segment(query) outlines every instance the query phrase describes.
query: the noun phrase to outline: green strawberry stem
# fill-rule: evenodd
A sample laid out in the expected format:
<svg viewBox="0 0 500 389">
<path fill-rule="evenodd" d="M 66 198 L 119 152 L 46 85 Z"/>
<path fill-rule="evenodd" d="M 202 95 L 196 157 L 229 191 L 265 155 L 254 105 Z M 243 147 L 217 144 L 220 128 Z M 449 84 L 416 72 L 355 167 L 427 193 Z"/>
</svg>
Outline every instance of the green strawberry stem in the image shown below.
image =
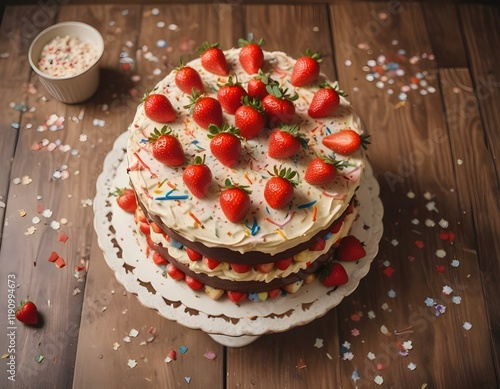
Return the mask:
<svg viewBox="0 0 500 389">
<path fill-rule="evenodd" d="M 159 130 L 155 127 L 153 132 L 148 139 L 148 143 L 153 143 L 157 141 L 161 136 L 165 135 L 169 135 L 176 136 L 173 132 L 172 128 L 166 125 L 165 125 L 160 129 L 162 130 Z"/>
<path fill-rule="evenodd" d="M 286 179 L 288 181 L 292 184 L 293 187 L 296 187 L 298 185 L 298 181 L 293 179 L 296 177 L 298 178 L 298 173 L 290 168 L 285 168 L 281 165 L 280 164 L 279 168 L 275 165 L 273 169 L 274 173 L 268 172 L 271 176 L 274 176 Z"/>
<path fill-rule="evenodd" d="M 225 187 L 225 188 L 229 189 L 233 188 L 237 188 L 243 191 L 248 194 L 249 194 L 253 193 L 248 189 L 249 187 L 250 186 L 241 185 L 232 182 L 230 178 L 226 178 L 224 183 Z"/>
</svg>

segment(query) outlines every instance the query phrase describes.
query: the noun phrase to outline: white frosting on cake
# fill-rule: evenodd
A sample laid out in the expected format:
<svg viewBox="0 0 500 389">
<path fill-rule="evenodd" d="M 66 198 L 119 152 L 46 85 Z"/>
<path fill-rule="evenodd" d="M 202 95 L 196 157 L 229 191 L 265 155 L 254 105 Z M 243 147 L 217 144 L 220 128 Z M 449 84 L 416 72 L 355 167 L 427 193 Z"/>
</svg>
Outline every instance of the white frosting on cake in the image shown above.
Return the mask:
<svg viewBox="0 0 500 389">
<path fill-rule="evenodd" d="M 257 138 L 242 142 L 242 155 L 237 166 L 229 168 L 221 164 L 210 152 L 208 132 L 196 125 L 186 107 L 190 102 L 189 97 L 177 88 L 174 81 L 175 72 L 171 73 L 158 83 L 154 90 L 167 96 L 177 112 L 177 120 L 168 124 L 177 136 L 188 159 L 193 159 L 197 155 L 206 155 L 206 162 L 212 171 L 213 179 L 212 185 L 206 198 L 198 199 L 191 194 L 182 181 L 182 172 L 187 165 L 171 168 L 154 159 L 151 153 L 151 145 L 145 141 L 156 128 L 160 130 L 163 125 L 147 118 L 142 103 L 138 108 L 130 132 L 127 154 L 129 163 L 129 175 L 140 201 L 149 212 L 160 217 L 165 225 L 189 240 L 199 242 L 208 247 L 221 247 L 240 252 L 257 251 L 272 254 L 286 250 L 308 240 L 317 233 L 327 228 L 343 213 L 359 184 L 363 168 L 363 154 L 360 150 L 346 158 L 338 155 L 336 159 L 346 159 L 351 166 L 340 171 L 336 181 L 324 187 L 308 184 L 304 179 L 304 174 L 309 162 L 317 155 L 331 155 L 332 151 L 322 145 L 323 136 L 349 127 L 361 133 L 359 120 L 352 112 L 349 102 L 341 96 L 341 105 L 331 117 L 314 120 L 308 116 L 307 111 L 314 93 L 326 79 L 322 74 L 318 81 L 305 87 L 293 87 L 290 83 L 290 76 L 295 60 L 280 52 L 265 52 L 265 65 L 263 71 L 268 73 L 292 94 L 297 91 L 299 98 L 294 102 L 296 109 L 296 122 L 300 124 L 300 130 L 309 140 L 309 149 L 302 149 L 296 156 L 283 160 L 276 160 L 267 156 L 269 129 L 265 129 Z M 297 170 L 299 183 L 294 192 L 294 197 L 290 206 L 280 210 L 274 210 L 266 204 L 263 194 L 265 184 L 275 165 Z M 229 222 L 219 206 L 219 195 L 228 176 L 235 183 L 248 186 L 250 191 L 251 207 L 244 220 L 238 223 Z M 216 97 L 218 88 L 227 81 L 228 77 L 217 76 L 204 70 L 199 59 L 187 63 L 201 74 L 207 94 Z M 229 67 L 229 75 L 235 75 L 245 88 L 251 77 L 242 70 L 238 59 L 239 49 L 231 49 L 225 52 Z M 234 116 L 224 113 L 224 121 L 234 125 Z M 172 196 L 183 196 L 188 198 L 173 200 L 160 199 Z"/>
</svg>

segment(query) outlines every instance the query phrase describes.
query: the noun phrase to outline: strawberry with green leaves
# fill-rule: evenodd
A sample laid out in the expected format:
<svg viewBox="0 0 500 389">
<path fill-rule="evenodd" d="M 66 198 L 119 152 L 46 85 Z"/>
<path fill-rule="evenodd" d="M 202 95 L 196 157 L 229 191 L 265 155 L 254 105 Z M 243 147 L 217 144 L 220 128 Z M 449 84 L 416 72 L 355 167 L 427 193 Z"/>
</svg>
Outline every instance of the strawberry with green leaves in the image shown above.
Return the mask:
<svg viewBox="0 0 500 389">
<path fill-rule="evenodd" d="M 268 172 L 272 176 L 266 183 L 264 190 L 264 198 L 269 206 L 274 209 L 280 209 L 291 203 L 294 195 L 294 189 L 298 183 L 294 179 L 298 174 L 290 168 L 286 168 L 274 166 L 274 173 Z"/>
<path fill-rule="evenodd" d="M 273 130 L 269 137 L 268 154 L 271 158 L 280 159 L 289 158 L 298 152 L 302 148 L 308 148 L 308 139 L 299 130 L 299 125 L 280 125 L 279 127 Z"/>
<path fill-rule="evenodd" d="M 264 55 L 262 50 L 262 46 L 266 43 L 263 39 L 260 39 L 259 42 L 255 42 L 252 40 L 248 41 L 243 39 L 239 39 L 238 43 L 241 48 L 239 55 L 239 60 L 241 65 L 245 71 L 249 74 L 254 74 L 258 72 L 262 68 L 264 64 Z"/>
<path fill-rule="evenodd" d="M 346 161 L 342 161 L 336 160 L 334 156 L 332 157 L 315 157 L 309 164 L 306 170 L 304 177 L 305 181 L 312 185 L 326 185 L 334 181 L 337 176 L 337 169 L 342 169 L 350 165 Z"/>
<path fill-rule="evenodd" d="M 295 117 L 295 107 L 293 102 L 298 99 L 298 94 L 289 95 L 287 89 L 280 88 L 276 81 L 271 84 L 267 85 L 268 95 L 262 99 L 262 105 L 269 118 L 269 124 L 271 128 L 276 126 L 280 123 L 284 123 L 288 124 L 292 123 Z"/>
<path fill-rule="evenodd" d="M 175 83 L 178 88 L 185 93 L 191 95 L 192 91 L 195 90 L 200 94 L 204 92 L 204 88 L 202 80 L 200 75 L 197 70 L 191 67 L 184 64 L 181 56 L 180 62 L 180 66 L 176 70 L 175 79 Z"/>
<path fill-rule="evenodd" d="M 239 130 L 242 137 L 248 140 L 258 136 L 266 126 L 266 116 L 261 103 L 258 99 L 255 98 L 251 100 L 247 96 L 243 98 L 243 104 L 236 110 L 234 118 L 235 120 L 235 125 Z"/>
<path fill-rule="evenodd" d="M 168 98 L 165 95 L 156 93 L 146 93 L 142 101 L 143 101 L 145 113 L 148 118 L 154 121 L 161 123 L 169 123 L 175 121 L 176 117 L 176 112 Z"/>
<path fill-rule="evenodd" d="M 224 53 L 219 47 L 218 43 L 211 44 L 208 42 L 204 42 L 202 46 L 196 50 L 200 55 L 201 60 L 201 64 L 203 68 L 212 73 L 218 75 L 225 76 L 229 73 L 227 61 Z"/>
<path fill-rule="evenodd" d="M 363 243 L 358 240 L 355 236 L 351 235 L 347 235 L 340 240 L 339 245 L 337 249 L 335 254 L 335 258 L 340 261 L 356 261 L 365 257 L 366 253 Z"/>
<path fill-rule="evenodd" d="M 344 129 L 323 138 L 322 143 L 327 147 L 332 150 L 336 153 L 343 155 L 349 155 L 355 152 L 361 147 L 366 150 L 368 144 L 370 144 L 369 135 L 360 135 L 355 131 L 351 129 Z"/>
<path fill-rule="evenodd" d="M 223 122 L 223 114 L 221 105 L 218 100 L 212 97 L 201 94 L 194 90 L 193 91 L 190 98 L 191 103 L 183 107 L 189 109 L 193 119 L 197 125 L 204 129 L 208 129 L 209 125 L 213 124 L 217 126 L 221 126 Z"/>
<path fill-rule="evenodd" d="M 170 127 L 165 126 L 160 130 L 154 127 L 154 131 L 150 136 L 148 142 L 152 144 L 152 154 L 154 158 L 168 166 L 173 167 L 183 165 L 185 161 L 185 155 L 182 146 Z"/>
<path fill-rule="evenodd" d="M 249 195 L 251 193 L 246 186 L 243 186 L 232 183 L 228 177 L 225 181 L 225 189 L 220 193 L 219 201 L 221 209 L 228 220 L 234 223 L 237 223 L 244 219 L 250 208 L 251 203 Z"/>
<path fill-rule="evenodd" d="M 210 169 L 205 163 L 205 154 L 203 157 L 197 156 L 189 164 L 183 172 L 182 177 L 184 183 L 189 190 L 195 197 L 200 199 L 205 197 L 209 190 L 212 182 L 212 174 Z"/>
<path fill-rule="evenodd" d="M 237 128 L 226 123 L 219 127 L 211 124 L 208 128 L 209 133 L 207 137 L 211 139 L 210 144 L 210 149 L 215 158 L 221 162 L 224 165 L 230 168 L 234 167 L 239 161 L 241 154 L 241 137 Z"/>
<path fill-rule="evenodd" d="M 38 324 L 38 311 L 36 306 L 32 301 L 26 300 L 21 302 L 20 306 L 17 309 L 15 313 L 16 319 L 21 322 L 28 325 L 34 325 Z"/>
<path fill-rule="evenodd" d="M 348 275 L 345 269 L 340 263 L 331 261 L 320 271 L 319 278 L 323 285 L 327 287 L 334 287 L 342 285 L 348 283 L 349 279 Z"/>
<path fill-rule="evenodd" d="M 247 84 L 247 93 L 250 98 L 256 98 L 261 100 L 269 94 L 266 88 L 269 84 L 273 82 L 273 81 L 270 77 L 269 73 L 263 73 L 262 70 L 259 70 L 257 75 L 249 80 Z"/>
<path fill-rule="evenodd" d="M 116 188 L 115 192 L 111 193 L 110 195 L 116 196 L 116 200 L 119 207 L 125 211 L 133 214 L 136 210 L 137 206 L 136 196 L 134 190 L 130 188 Z"/>
<path fill-rule="evenodd" d="M 323 60 L 319 52 L 312 54 L 309 49 L 307 49 L 304 56 L 300 57 L 296 62 L 293 67 L 291 77 L 291 84 L 296 87 L 299 87 L 307 85 L 313 82 L 318 78 L 320 71 L 320 67 L 319 63 Z"/>
<path fill-rule="evenodd" d="M 315 92 L 308 108 L 308 115 L 313 118 L 321 118 L 329 116 L 333 114 L 337 109 L 340 103 L 340 96 L 345 96 L 345 94 L 336 87 L 334 89 L 329 83 L 325 83 L 321 85 L 319 90 Z"/>
<path fill-rule="evenodd" d="M 230 114 L 234 114 L 239 107 L 243 104 L 242 99 L 248 95 L 246 91 L 238 80 L 236 76 L 230 76 L 226 84 L 222 85 L 219 89 L 217 93 L 217 98 L 221 105 L 222 109 L 226 112 Z"/>
</svg>

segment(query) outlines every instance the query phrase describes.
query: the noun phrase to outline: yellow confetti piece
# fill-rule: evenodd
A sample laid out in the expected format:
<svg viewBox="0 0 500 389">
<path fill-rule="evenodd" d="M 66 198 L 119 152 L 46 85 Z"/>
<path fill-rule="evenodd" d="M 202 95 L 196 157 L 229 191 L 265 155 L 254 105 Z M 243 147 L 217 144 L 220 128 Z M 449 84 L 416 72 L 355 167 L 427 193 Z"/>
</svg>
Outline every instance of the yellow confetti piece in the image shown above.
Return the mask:
<svg viewBox="0 0 500 389">
<path fill-rule="evenodd" d="M 284 240 L 287 240 L 287 238 L 285 234 L 284 234 L 282 230 L 278 229 L 274 231 L 276 231 Z"/>
</svg>

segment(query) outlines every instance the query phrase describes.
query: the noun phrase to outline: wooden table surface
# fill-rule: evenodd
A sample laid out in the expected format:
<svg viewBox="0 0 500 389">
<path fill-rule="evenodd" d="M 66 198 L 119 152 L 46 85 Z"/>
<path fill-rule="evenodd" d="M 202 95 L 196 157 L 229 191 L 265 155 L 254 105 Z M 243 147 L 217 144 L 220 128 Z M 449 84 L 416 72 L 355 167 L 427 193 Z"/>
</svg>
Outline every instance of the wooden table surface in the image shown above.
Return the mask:
<svg viewBox="0 0 500 389">
<path fill-rule="evenodd" d="M 0 388 L 356 388 L 495 388 L 499 386 L 500 320 L 500 214 L 499 210 L 500 94 L 500 7 L 486 4 L 420 2 L 338 2 L 284 5 L 246 4 L 238 1 L 150 5 L 122 4 L 88 6 L 62 2 L 6 7 L 0 29 L 0 172 L 0 271 L 1 351 Z M 307 47 L 324 55 L 322 70 L 346 92 L 373 140 L 367 154 L 380 186 L 384 209 L 384 232 L 378 255 L 356 291 L 322 318 L 284 333 L 269 334 L 242 348 L 223 347 L 204 333 L 167 320 L 139 303 L 135 295 L 126 292 L 105 262 L 94 230 L 92 201 L 96 193 L 96 180 L 116 137 L 127 129 L 142 94 L 178 65 L 181 54 L 187 60 L 197 57 L 195 50 L 203 41 L 218 42 L 226 50 L 251 33 L 266 40 L 266 50 L 282 50 L 297 58 Z M 66 105 L 53 100 L 30 69 L 27 56 L 30 43 L 39 31 L 57 22 L 72 20 L 87 22 L 101 31 L 106 44 L 98 93 L 84 104 Z M 10 280 L 15 280 L 15 302 L 28 298 L 36 303 L 44 320 L 39 328 L 8 324 L 8 292 Z M 54 250 L 68 265 L 60 270 L 47 260 Z M 177 361 L 165 360 L 170 350 L 177 350 Z M 88 271 L 74 272 L 82 264 Z M 126 339 L 134 328 L 139 334 Z"/>
</svg>

